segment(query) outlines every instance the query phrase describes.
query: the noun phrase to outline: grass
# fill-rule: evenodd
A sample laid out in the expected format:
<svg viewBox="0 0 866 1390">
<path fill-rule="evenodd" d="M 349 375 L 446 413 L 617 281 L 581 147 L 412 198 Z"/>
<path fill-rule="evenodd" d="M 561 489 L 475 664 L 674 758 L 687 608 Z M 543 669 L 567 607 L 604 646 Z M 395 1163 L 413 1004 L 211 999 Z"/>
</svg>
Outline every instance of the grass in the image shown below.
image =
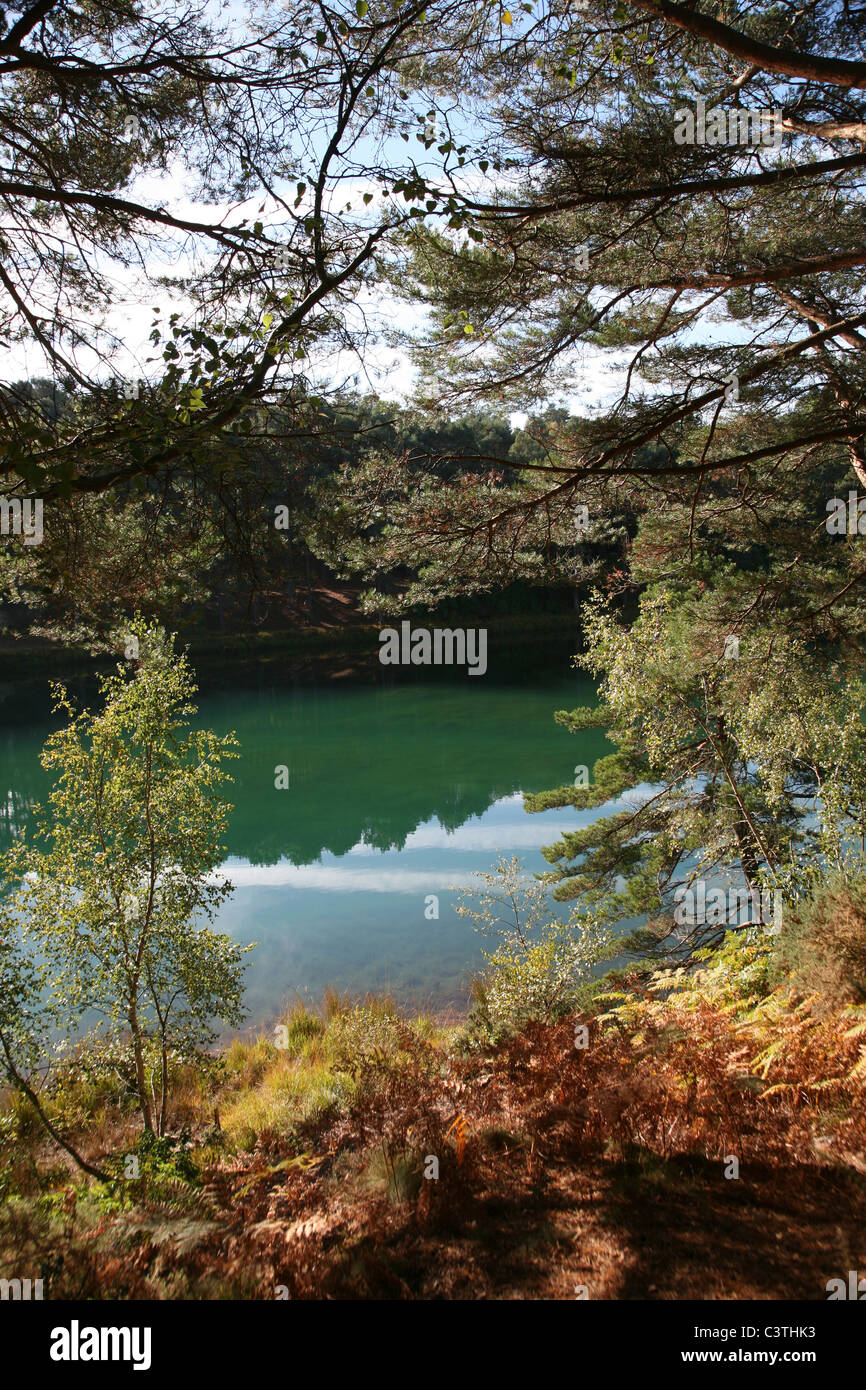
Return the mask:
<svg viewBox="0 0 866 1390">
<path fill-rule="evenodd" d="M 358 1084 L 353 1075 L 353 1065 L 376 1054 L 397 1064 L 402 1054 L 401 1040 L 408 1028 L 409 1035 L 431 1045 L 441 1045 L 454 1030 L 440 1027 L 427 1014 L 403 1021 L 392 997 L 366 995 L 358 1002 L 329 990 L 324 996 L 321 1014 L 314 1014 L 299 1000 L 286 1009 L 274 1029 L 274 1040 L 263 1036 L 248 1042 L 233 1040 L 223 1054 L 225 1085 L 220 1104 L 221 1123 L 227 1142 L 248 1153 L 262 1140 L 266 1146 L 279 1137 L 292 1138 L 329 1115 L 346 1112 L 357 1098 Z"/>
<path fill-rule="evenodd" d="M 263 1137 L 265 1141 L 280 1136 L 291 1137 L 298 1128 L 350 1104 L 352 1096 L 351 1081 L 334 1075 L 329 1063 L 323 1059 L 288 1056 L 275 1060 L 255 1086 L 243 1089 L 225 1105 L 222 1115 L 222 1125 L 229 1143 L 236 1143 L 243 1151 L 251 1151 Z"/>
</svg>

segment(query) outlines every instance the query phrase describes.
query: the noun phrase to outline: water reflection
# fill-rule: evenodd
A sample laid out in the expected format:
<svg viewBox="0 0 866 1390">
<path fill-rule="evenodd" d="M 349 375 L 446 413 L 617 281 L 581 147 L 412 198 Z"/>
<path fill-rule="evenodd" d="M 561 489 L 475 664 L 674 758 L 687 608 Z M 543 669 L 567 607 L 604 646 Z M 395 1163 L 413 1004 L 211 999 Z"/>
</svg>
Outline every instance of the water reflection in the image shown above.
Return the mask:
<svg viewBox="0 0 866 1390">
<path fill-rule="evenodd" d="M 527 817 L 520 794 L 570 783 L 575 763 L 591 764 L 611 747 L 598 730 L 571 735 L 553 721 L 554 710 L 593 701 L 592 687 L 569 671 L 567 648 L 545 669 L 536 648 L 533 660 L 517 652 L 519 680 L 493 660 L 484 680 L 443 679 L 440 672 L 424 671 L 402 681 L 383 669 L 362 682 L 303 684 L 277 672 L 256 670 L 227 691 L 204 676 L 197 724 L 238 734 L 241 758 L 230 767 L 234 779 L 225 871 L 237 887 L 216 924 L 244 941 L 259 941 L 248 976 L 248 1004 L 257 1022 L 273 1015 L 282 1000 L 297 991 L 316 998 L 326 985 L 355 992 L 388 987 L 400 997 L 442 1004 L 463 1002 L 469 972 L 480 963 L 479 943 L 469 924 L 453 912 L 451 886 L 468 883 L 474 871 L 489 869 L 497 853 L 521 855 L 530 871 L 546 868 L 539 849 L 589 817 L 568 809 Z M 39 694 L 32 687 L 9 692 L 0 709 L 0 840 L 4 845 L 25 819 L 33 801 L 46 798 L 51 782 L 38 759 L 52 723 L 46 681 Z M 439 895 L 439 918 L 425 917 L 425 899 Z M 288 769 L 287 788 L 275 786 L 279 767 Z"/>
</svg>

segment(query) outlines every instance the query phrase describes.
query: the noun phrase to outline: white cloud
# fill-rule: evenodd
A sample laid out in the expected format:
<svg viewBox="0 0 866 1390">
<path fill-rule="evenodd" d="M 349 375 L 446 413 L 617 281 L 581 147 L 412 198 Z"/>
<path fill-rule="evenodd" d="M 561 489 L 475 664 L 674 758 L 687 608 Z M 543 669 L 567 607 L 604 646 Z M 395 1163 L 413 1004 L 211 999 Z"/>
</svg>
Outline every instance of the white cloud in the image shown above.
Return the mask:
<svg viewBox="0 0 866 1390">
<path fill-rule="evenodd" d="M 392 867 L 366 870 L 347 868 L 343 863 L 293 866 L 288 860 L 275 865 L 259 866 L 229 861 L 224 867 L 224 872 L 235 886 L 246 888 L 277 888 L 288 887 L 336 892 L 360 892 L 418 894 L 449 890 L 453 885 L 471 882 L 472 870 L 414 870 Z"/>
</svg>

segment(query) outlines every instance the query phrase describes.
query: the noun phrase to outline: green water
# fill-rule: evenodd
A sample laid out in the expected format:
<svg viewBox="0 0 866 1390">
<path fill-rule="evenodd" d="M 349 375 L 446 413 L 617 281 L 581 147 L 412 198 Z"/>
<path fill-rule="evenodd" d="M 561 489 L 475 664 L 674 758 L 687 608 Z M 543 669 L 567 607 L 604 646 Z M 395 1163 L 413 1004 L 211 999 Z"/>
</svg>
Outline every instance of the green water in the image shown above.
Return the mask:
<svg viewBox="0 0 866 1390">
<path fill-rule="evenodd" d="M 290 670 L 262 668 L 232 674 L 230 690 L 218 671 L 201 676 L 198 725 L 238 733 L 241 757 L 230 769 L 234 777 L 226 872 L 236 887 L 216 925 L 244 942 L 259 942 L 246 975 L 250 1023 L 271 1021 L 282 1003 L 299 994 L 317 1003 L 326 985 L 355 993 L 389 988 L 402 1003 L 442 1008 L 465 1005 L 469 977 L 481 961 L 479 939 L 468 921 L 454 913 L 452 886 L 469 884 L 475 871 L 489 869 L 498 853 L 519 855 L 529 871 L 547 867 L 539 849 L 594 815 L 568 809 L 527 816 L 520 795 L 572 782 L 576 763 L 591 764 L 610 747 L 600 731 L 571 735 L 554 722 L 554 710 L 595 702 L 592 687 L 570 667 L 570 641 L 493 653 L 484 679 L 433 670 L 405 672 L 368 666 L 362 678 L 300 682 Z M 52 721 L 45 682 L 24 687 L 9 683 L 0 688 L 0 842 L 6 843 L 34 800 L 44 797 L 50 783 L 37 758 Z M 275 788 L 275 767 L 289 768 L 289 788 Z M 428 918 L 430 894 L 438 897 L 439 919 Z"/>
</svg>

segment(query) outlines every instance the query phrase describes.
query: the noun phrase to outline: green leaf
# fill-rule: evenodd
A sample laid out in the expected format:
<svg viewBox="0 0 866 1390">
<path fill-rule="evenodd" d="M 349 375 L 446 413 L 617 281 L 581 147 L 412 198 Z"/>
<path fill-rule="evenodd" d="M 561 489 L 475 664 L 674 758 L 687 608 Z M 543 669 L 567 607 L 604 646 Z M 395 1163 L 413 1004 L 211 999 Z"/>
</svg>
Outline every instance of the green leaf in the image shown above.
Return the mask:
<svg viewBox="0 0 866 1390">
<path fill-rule="evenodd" d="M 356 0 L 355 8 L 358 18 L 362 18 L 368 13 L 368 5 L 367 0 Z"/>
</svg>

